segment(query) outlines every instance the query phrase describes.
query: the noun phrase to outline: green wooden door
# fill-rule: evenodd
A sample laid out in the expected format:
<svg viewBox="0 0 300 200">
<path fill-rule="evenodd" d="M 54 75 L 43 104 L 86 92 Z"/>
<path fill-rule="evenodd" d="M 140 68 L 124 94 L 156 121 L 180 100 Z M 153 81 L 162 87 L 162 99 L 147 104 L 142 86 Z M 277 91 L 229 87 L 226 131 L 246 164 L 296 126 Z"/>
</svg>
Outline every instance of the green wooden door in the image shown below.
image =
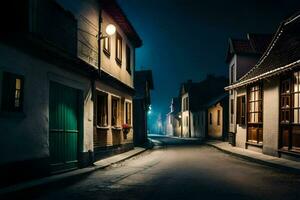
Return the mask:
<svg viewBox="0 0 300 200">
<path fill-rule="evenodd" d="M 78 90 L 59 84 L 51 81 L 50 86 L 49 119 L 49 142 L 51 165 L 51 171 L 56 172 L 77 168 L 78 160 L 78 140 L 79 136 L 78 119 Z"/>
</svg>

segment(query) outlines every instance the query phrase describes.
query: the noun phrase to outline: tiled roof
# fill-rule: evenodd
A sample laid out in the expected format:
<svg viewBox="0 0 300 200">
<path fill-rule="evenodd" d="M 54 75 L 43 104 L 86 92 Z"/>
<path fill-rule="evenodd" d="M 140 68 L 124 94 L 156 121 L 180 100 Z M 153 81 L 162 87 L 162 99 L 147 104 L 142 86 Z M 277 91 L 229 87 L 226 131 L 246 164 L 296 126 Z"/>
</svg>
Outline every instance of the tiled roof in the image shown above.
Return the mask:
<svg viewBox="0 0 300 200">
<path fill-rule="evenodd" d="M 238 54 L 239 53 L 255 53 L 255 52 L 250 43 L 248 40 L 232 39 L 232 48 L 233 48 L 232 50 L 233 52 Z"/>
<path fill-rule="evenodd" d="M 233 88 L 241 86 L 258 80 L 281 72 L 295 66 L 299 66 L 300 62 L 300 12 L 294 16 L 283 22 L 280 26 L 271 43 L 266 51 L 257 64 L 236 83 L 232 86 L 228 86 Z"/>
<path fill-rule="evenodd" d="M 135 46 L 135 47 L 139 47 L 142 46 L 142 41 L 141 39 L 132 25 L 125 14 L 116 1 L 117 0 L 100 0 L 101 4 L 103 8 L 116 22 L 121 28 L 124 32 L 128 38 Z"/>
<path fill-rule="evenodd" d="M 205 80 L 203 80 L 199 82 L 186 82 L 185 85 L 189 87 L 187 91 L 185 91 L 189 93 L 190 109 L 193 111 L 202 110 L 200 109 L 206 108 L 207 104 L 214 99 L 219 96 L 225 93 L 224 88 L 228 82 L 228 79 L 222 76 L 220 76 L 208 75 Z M 184 86 L 184 84 L 181 85 Z"/>
<path fill-rule="evenodd" d="M 229 41 L 229 46 L 226 60 L 228 63 L 233 55 L 234 54 L 252 54 L 259 55 L 263 53 L 267 48 L 269 43 L 271 42 L 271 38 L 272 38 L 270 34 L 260 34 L 248 33 L 247 35 L 247 39 L 236 39 L 230 38 Z"/>
</svg>

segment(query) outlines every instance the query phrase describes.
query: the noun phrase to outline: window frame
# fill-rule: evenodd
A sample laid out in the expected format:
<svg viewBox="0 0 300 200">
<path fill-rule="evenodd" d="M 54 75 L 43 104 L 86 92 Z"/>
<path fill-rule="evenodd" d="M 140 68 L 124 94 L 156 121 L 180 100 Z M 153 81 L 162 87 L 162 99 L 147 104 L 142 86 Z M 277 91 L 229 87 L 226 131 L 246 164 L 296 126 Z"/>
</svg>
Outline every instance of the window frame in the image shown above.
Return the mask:
<svg viewBox="0 0 300 200">
<path fill-rule="evenodd" d="M 109 58 L 111 54 L 111 38 L 109 37 L 105 37 L 103 40 L 103 51 L 105 55 Z M 107 45 L 108 48 L 106 48 L 106 43 Z"/>
<path fill-rule="evenodd" d="M 261 82 L 254 84 L 247 87 L 247 143 L 249 143 L 261 145 L 263 144 L 263 85 Z M 249 121 L 252 119 L 250 115 L 254 114 L 254 121 Z M 254 111 L 251 111 L 251 104 L 253 104 Z M 252 101 L 251 98 L 252 98 L 251 93 L 254 93 L 254 98 Z M 255 117 L 257 113 L 257 121 L 255 121 Z M 256 93 L 258 93 L 258 97 L 256 100 Z M 257 111 L 256 108 L 256 102 L 257 104 Z M 252 88 L 256 88 L 257 89 L 252 89 Z"/>
<path fill-rule="evenodd" d="M 130 101 L 125 100 L 124 105 L 124 110 L 125 108 L 124 112 L 125 116 L 124 117 L 124 123 L 130 125 L 131 127 L 132 123 L 132 102 Z M 128 121 L 128 116 L 130 116 L 129 118 L 130 120 L 130 124 Z M 126 106 L 130 105 L 129 108 L 129 114 L 128 111 L 128 107 Z"/>
<path fill-rule="evenodd" d="M 109 106 L 108 93 L 103 92 L 101 91 L 97 91 L 96 97 L 97 95 L 96 106 L 96 123 L 97 127 L 108 127 L 109 125 L 108 118 L 109 120 L 108 108 Z M 105 100 L 106 98 L 106 104 L 104 113 L 106 114 L 106 120 L 103 121 L 106 121 L 103 125 L 101 121 L 99 124 L 99 110 L 101 106 L 99 106 L 99 98 L 100 96 L 104 98 Z"/>
<path fill-rule="evenodd" d="M 122 52 L 123 40 L 121 36 L 117 31 L 116 34 L 116 45 L 115 43 L 116 47 L 116 52 L 115 59 L 118 65 L 121 66 L 122 64 Z M 118 42 L 120 39 L 120 45 L 119 47 L 119 42 Z M 120 52 L 118 52 L 119 50 Z M 118 54 L 120 53 L 120 55 Z"/>
<path fill-rule="evenodd" d="M 2 79 L 1 98 L 1 111 L 4 112 L 10 112 L 19 113 L 23 112 L 24 100 L 24 76 L 22 75 L 17 74 L 9 72 L 3 72 L 2 75 Z M 19 102 L 19 106 L 17 108 L 16 105 L 16 91 L 19 90 L 19 99 L 18 97 Z M 20 89 L 16 89 L 16 80 L 19 79 L 20 81 Z"/>
<path fill-rule="evenodd" d="M 110 115 L 111 121 L 111 126 L 114 127 L 121 127 L 121 98 L 113 95 L 111 97 L 111 117 Z M 117 102 L 117 106 L 116 110 L 117 112 L 116 123 L 113 124 L 114 118 L 113 120 L 114 114 L 114 105 L 113 101 L 116 100 Z"/>
<path fill-rule="evenodd" d="M 237 116 L 236 122 L 241 126 L 247 125 L 246 124 L 246 95 L 242 95 L 237 97 L 237 110 L 236 114 L 237 112 L 236 118 Z"/>
<path fill-rule="evenodd" d="M 279 105 L 280 109 L 279 124 L 279 150 L 300 154 L 300 138 L 299 134 L 300 128 L 299 110 L 300 104 L 300 71 L 293 71 L 280 77 L 280 94 Z M 295 122 L 295 109 L 299 112 L 296 112 L 298 116 L 297 118 L 297 122 Z M 297 93 L 297 106 L 295 106 L 295 96 Z M 299 80 L 295 81 L 295 74 L 297 74 L 298 79 Z M 295 85 L 297 85 L 297 91 L 295 91 Z M 296 138 L 296 140 L 293 139 Z"/>
<path fill-rule="evenodd" d="M 221 124 L 221 111 L 219 108 L 217 111 L 217 126 L 220 126 Z"/>
<path fill-rule="evenodd" d="M 131 75 L 132 74 L 131 69 L 131 49 L 127 43 L 126 45 L 126 68 L 127 72 Z"/>
</svg>

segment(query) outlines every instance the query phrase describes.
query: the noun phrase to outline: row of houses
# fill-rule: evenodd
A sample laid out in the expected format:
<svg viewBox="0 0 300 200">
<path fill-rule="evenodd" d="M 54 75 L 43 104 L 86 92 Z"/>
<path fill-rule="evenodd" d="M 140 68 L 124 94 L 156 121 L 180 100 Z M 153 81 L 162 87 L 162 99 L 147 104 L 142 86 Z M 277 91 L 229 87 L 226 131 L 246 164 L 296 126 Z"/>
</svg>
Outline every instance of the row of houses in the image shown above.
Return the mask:
<svg viewBox="0 0 300 200">
<path fill-rule="evenodd" d="M 300 142 L 299 91 L 300 81 L 299 71 L 300 63 L 300 12 L 282 22 L 274 35 L 255 38 L 248 34 L 248 41 L 241 41 L 230 39 L 227 60 L 229 67 L 230 84 L 225 88 L 229 93 L 230 108 L 229 119 L 229 132 L 232 144 L 238 147 L 256 151 L 265 154 L 298 160 L 300 153 Z"/>
<path fill-rule="evenodd" d="M 243 39 L 229 38 L 226 60 L 229 70 L 229 85 L 227 81 L 225 91 L 219 88 L 218 84 L 222 87 L 223 83 L 219 80 L 205 86 L 204 81 L 197 83 L 189 81 L 181 86 L 180 93 L 178 97 L 172 99 L 171 108 L 167 116 L 166 130 L 167 134 L 180 137 L 219 138 L 225 140 L 235 146 L 273 156 L 282 157 L 299 161 L 300 153 L 300 60 L 300 12 L 281 23 L 275 34 L 256 34 L 250 33 Z"/>
<path fill-rule="evenodd" d="M 147 141 L 146 127 L 139 127 L 139 122 L 135 122 L 134 116 L 145 116 L 150 103 L 150 90 L 154 88 L 151 71 L 141 72 L 135 71 L 135 50 L 142 45 L 142 41 L 125 14 L 115 0 L 56 0 L 12 0 L 1 3 L 1 13 L 7 16 L 1 16 L 0 61 L 0 156 L 0 168 L 2 180 L 13 181 L 14 178 L 20 179 L 29 177 L 62 172 L 87 166 L 99 159 L 134 148 L 134 144 L 141 145 Z M 139 106 L 135 107 L 135 100 Z M 10 10 L 9 14 L 4 10 Z"/>
<path fill-rule="evenodd" d="M 172 98 L 170 107 L 170 111 L 167 115 L 166 120 L 166 134 L 179 137 L 198 138 L 204 139 L 208 137 L 222 139 L 226 139 L 227 135 L 227 125 L 226 120 L 228 106 L 228 96 L 224 91 L 224 87 L 228 84 L 228 79 L 222 76 L 208 75 L 205 79 L 199 82 L 194 82 L 190 80 L 180 85 L 179 93 L 178 97 Z"/>
</svg>

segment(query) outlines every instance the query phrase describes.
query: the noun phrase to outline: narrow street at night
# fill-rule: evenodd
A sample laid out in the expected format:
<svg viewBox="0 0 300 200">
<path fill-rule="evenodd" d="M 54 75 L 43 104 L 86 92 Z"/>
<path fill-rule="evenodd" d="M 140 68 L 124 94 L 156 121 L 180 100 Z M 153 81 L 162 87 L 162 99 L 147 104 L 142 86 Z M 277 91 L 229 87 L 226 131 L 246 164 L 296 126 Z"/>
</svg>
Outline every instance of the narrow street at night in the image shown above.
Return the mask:
<svg viewBox="0 0 300 200">
<path fill-rule="evenodd" d="M 103 170 L 99 170 L 75 182 L 69 183 L 63 183 L 39 190 L 34 190 L 29 194 L 22 194 L 22 197 L 26 199 L 91 199 L 111 200 L 128 199 L 240 199 L 300 199 L 300 193 L 299 189 L 300 183 L 300 176 L 295 175 L 233 157 L 206 145 L 199 144 L 198 140 L 190 140 L 162 137 L 152 137 L 157 144 L 161 143 L 161 146 L 155 146 L 153 150 L 147 151 L 140 155 L 126 161 Z"/>
</svg>

